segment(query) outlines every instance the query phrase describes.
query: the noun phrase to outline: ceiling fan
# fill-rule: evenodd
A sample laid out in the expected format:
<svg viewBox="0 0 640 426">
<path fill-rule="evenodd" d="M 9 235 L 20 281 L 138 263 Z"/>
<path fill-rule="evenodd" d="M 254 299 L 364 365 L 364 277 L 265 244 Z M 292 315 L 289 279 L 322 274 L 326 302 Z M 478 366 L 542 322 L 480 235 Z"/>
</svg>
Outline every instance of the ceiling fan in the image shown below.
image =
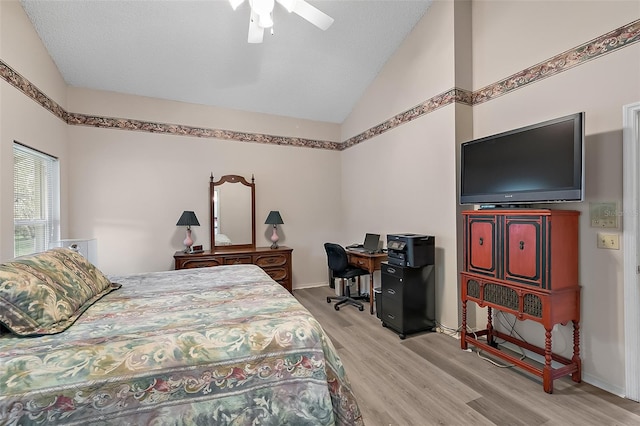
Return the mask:
<svg viewBox="0 0 640 426">
<path fill-rule="evenodd" d="M 265 28 L 270 28 L 273 34 L 273 17 L 272 13 L 276 2 L 283 6 L 289 13 L 295 13 L 319 28 L 325 30 L 329 28 L 335 20 L 304 0 L 249 0 L 251 11 L 248 34 L 248 43 L 262 43 Z M 244 0 L 229 0 L 234 11 L 238 6 L 244 2 Z"/>
</svg>

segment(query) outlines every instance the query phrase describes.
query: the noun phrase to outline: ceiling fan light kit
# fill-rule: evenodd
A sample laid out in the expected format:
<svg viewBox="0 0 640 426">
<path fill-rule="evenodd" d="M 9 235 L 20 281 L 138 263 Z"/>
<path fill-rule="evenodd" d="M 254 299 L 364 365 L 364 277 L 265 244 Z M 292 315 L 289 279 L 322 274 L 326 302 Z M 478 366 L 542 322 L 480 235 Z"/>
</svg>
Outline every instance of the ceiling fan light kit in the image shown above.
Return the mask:
<svg viewBox="0 0 640 426">
<path fill-rule="evenodd" d="M 251 9 L 248 36 L 248 43 L 261 43 L 263 40 L 264 28 L 270 28 L 273 35 L 273 11 L 276 2 L 285 8 L 289 13 L 293 12 L 314 25 L 323 30 L 328 29 L 334 21 L 334 19 L 308 3 L 304 0 L 249 0 L 249 4 Z M 245 1 L 243 0 L 229 0 L 231 7 L 235 10 Z"/>
</svg>

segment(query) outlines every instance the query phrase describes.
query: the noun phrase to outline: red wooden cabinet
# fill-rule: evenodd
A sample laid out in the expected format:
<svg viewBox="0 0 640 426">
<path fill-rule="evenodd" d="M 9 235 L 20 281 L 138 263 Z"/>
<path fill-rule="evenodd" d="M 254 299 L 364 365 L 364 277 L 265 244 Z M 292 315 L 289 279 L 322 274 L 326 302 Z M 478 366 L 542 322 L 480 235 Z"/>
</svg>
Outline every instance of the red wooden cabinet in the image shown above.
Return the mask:
<svg viewBox="0 0 640 426">
<path fill-rule="evenodd" d="M 463 212 L 464 224 L 464 266 L 461 276 L 462 320 L 461 345 L 464 350 L 470 344 L 481 348 L 543 378 L 543 387 L 546 392 L 552 393 L 554 379 L 571 373 L 573 381 L 581 381 L 581 363 L 579 353 L 580 289 L 578 282 L 578 211 L 535 209 L 495 209 Z M 515 315 L 518 320 L 531 320 L 541 323 L 545 329 L 545 348 L 540 348 L 494 329 L 492 314 L 493 308 Z M 552 352 L 552 331 L 555 324 L 573 322 L 573 355 L 570 360 Z M 497 337 L 544 356 L 546 362 L 541 369 L 499 350 L 494 342 Z M 469 301 L 488 308 L 488 320 L 486 330 L 467 334 L 467 305 Z M 552 368 L 552 360 L 561 363 L 561 368 Z"/>
</svg>

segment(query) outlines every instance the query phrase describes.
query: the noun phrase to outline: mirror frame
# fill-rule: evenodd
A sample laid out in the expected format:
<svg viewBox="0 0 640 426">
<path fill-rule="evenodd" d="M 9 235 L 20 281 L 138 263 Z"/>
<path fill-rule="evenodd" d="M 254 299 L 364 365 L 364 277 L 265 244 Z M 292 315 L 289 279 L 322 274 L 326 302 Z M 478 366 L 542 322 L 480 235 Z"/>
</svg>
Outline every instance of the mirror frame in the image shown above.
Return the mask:
<svg viewBox="0 0 640 426">
<path fill-rule="evenodd" d="M 210 244 L 212 252 L 218 249 L 255 249 L 256 244 L 255 207 L 255 180 L 253 174 L 250 183 L 242 176 L 236 175 L 224 175 L 218 180 L 214 182 L 213 172 L 210 177 L 209 194 L 210 218 Z M 215 221 L 214 217 L 215 207 L 214 196 L 216 187 L 225 183 L 229 183 L 234 184 L 238 183 L 250 187 L 251 193 L 251 230 L 252 240 L 250 244 L 234 244 L 215 247 Z"/>
</svg>

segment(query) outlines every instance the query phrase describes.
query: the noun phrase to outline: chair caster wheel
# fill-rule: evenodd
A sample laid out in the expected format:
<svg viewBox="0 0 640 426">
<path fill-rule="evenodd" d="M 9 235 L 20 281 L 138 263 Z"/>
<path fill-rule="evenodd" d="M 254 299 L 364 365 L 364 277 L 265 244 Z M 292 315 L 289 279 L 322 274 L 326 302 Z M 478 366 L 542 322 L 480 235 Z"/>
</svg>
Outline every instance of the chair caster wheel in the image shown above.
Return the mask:
<svg viewBox="0 0 640 426">
<path fill-rule="evenodd" d="M 403 340 L 406 338 L 406 335 L 404 334 L 400 334 L 399 337 L 402 341 Z"/>
<path fill-rule="evenodd" d="M 385 328 L 387 327 L 387 324 L 383 322 L 382 323 L 382 327 Z"/>
<path fill-rule="evenodd" d="M 359 311 L 363 311 L 364 309 L 363 305 L 362 307 L 361 305 L 359 308 Z"/>
<path fill-rule="evenodd" d="M 331 303 L 331 298 L 329 297 L 327 297 L 327 303 Z"/>
<path fill-rule="evenodd" d="M 336 311 L 339 311 L 340 309 L 341 308 L 337 305 L 334 306 L 334 307 Z"/>
</svg>

